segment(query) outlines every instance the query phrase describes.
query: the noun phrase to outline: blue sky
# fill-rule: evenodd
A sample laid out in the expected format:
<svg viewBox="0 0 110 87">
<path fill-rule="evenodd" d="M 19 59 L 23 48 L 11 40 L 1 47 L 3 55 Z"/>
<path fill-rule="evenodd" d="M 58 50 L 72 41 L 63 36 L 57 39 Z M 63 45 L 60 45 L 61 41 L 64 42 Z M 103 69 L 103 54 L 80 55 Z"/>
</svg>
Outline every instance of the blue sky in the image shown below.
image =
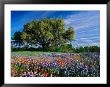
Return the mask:
<svg viewBox="0 0 110 87">
<path fill-rule="evenodd" d="M 64 19 L 65 23 L 65 27 L 68 28 L 70 26 L 74 27 L 75 33 L 75 41 L 72 41 L 73 46 L 77 47 L 78 46 L 82 46 L 95 45 L 99 46 L 100 44 L 100 11 L 12 11 L 11 14 L 11 37 L 14 33 L 14 32 L 18 31 L 22 31 L 24 23 L 25 25 L 26 23 L 36 19 L 41 19 L 45 17 L 50 18 L 59 18 L 59 17 Z"/>
</svg>

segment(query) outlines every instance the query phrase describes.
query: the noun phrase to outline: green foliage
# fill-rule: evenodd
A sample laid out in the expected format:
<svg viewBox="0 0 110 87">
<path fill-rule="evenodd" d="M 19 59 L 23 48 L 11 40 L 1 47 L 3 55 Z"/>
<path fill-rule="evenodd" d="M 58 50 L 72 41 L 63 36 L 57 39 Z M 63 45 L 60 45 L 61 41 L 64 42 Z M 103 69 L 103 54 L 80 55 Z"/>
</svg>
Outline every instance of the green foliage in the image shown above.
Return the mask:
<svg viewBox="0 0 110 87">
<path fill-rule="evenodd" d="M 96 46 L 88 46 L 90 47 L 86 46 L 84 47 L 80 47 L 75 49 L 74 47 L 73 53 L 74 52 L 78 53 L 89 52 L 100 52 L 100 47 Z"/>
<path fill-rule="evenodd" d="M 14 33 L 14 37 L 12 39 L 19 41 L 22 41 L 21 37 L 21 33 L 23 32 L 18 32 L 20 31 Z"/>
<path fill-rule="evenodd" d="M 57 52 L 73 52 L 73 48 L 71 44 L 65 44 L 60 47 L 56 47 L 54 51 Z"/>
<path fill-rule="evenodd" d="M 13 52 L 18 51 L 34 51 L 47 52 L 65 52 L 63 53 L 67 52 L 72 53 L 70 52 L 75 53 L 79 53 L 92 52 L 100 52 L 100 47 L 96 46 L 84 47 L 74 48 L 70 45 L 72 44 L 65 44 L 67 45 L 63 45 L 60 47 L 54 47 L 54 49 L 50 49 L 36 48 L 31 48 L 33 47 L 27 48 L 28 47 L 22 48 L 17 48 L 11 47 L 11 51 Z"/>
<path fill-rule="evenodd" d="M 72 41 L 74 37 L 74 31 L 73 27 L 69 27 L 68 29 L 64 34 L 64 38 L 68 41 Z"/>
<path fill-rule="evenodd" d="M 25 43 L 28 44 L 28 43 L 36 45 L 38 45 L 42 46 L 42 49 L 49 50 L 55 50 L 55 48 L 60 48 L 60 47 L 68 42 L 72 41 L 74 38 L 74 29 L 71 27 L 67 29 L 65 29 L 65 27 L 64 20 L 60 18 L 54 19 L 56 18 L 49 18 L 51 19 L 45 18 L 41 19 L 43 20 L 34 20 L 24 25 L 24 28 L 22 32 L 15 32 L 14 37 L 15 40 L 20 40 Z"/>
</svg>

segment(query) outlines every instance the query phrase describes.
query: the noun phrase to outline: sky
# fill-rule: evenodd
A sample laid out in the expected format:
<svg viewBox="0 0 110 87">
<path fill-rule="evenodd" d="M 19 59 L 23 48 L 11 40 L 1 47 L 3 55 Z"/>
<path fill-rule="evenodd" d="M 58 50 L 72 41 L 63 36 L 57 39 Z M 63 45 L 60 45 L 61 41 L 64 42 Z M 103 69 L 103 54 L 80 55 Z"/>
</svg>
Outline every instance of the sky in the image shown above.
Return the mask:
<svg viewBox="0 0 110 87">
<path fill-rule="evenodd" d="M 74 47 L 85 46 L 93 46 L 95 45 L 100 46 L 100 11 L 96 10 L 91 10 L 93 11 L 11 11 L 11 36 L 13 36 L 14 32 L 18 31 L 22 31 L 23 29 L 23 25 L 27 23 L 33 21 L 31 20 L 46 18 L 44 17 L 51 18 L 63 18 L 64 20 L 66 29 L 71 26 L 72 27 L 74 28 L 75 32 L 75 37 L 74 41 L 71 42 Z"/>
</svg>

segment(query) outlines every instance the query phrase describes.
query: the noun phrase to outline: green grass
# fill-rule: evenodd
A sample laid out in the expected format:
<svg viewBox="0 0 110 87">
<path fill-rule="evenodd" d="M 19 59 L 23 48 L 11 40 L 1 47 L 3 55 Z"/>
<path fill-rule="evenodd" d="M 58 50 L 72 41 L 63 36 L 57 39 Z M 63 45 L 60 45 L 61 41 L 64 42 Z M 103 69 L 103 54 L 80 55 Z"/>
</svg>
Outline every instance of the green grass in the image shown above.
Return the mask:
<svg viewBox="0 0 110 87">
<path fill-rule="evenodd" d="M 14 52 L 11 52 L 11 55 L 14 56 L 18 55 L 27 56 L 36 56 L 41 55 L 46 53 L 47 54 L 51 54 L 53 52 L 40 52 L 36 51 L 38 52 L 34 51 L 18 51 Z M 56 52 L 59 53 L 61 52 Z"/>
</svg>

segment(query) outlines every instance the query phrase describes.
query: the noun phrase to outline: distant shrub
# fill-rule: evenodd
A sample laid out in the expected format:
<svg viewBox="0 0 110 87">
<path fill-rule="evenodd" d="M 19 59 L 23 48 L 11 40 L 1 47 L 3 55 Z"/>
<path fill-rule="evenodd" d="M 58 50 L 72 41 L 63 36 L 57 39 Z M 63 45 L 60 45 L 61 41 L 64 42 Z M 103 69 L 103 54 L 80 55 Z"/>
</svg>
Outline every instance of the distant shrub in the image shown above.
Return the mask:
<svg viewBox="0 0 110 87">
<path fill-rule="evenodd" d="M 90 52 L 100 52 L 100 47 L 96 46 L 91 46 L 87 47 L 89 46 L 83 47 L 75 48 L 70 44 L 65 44 L 59 47 L 57 46 L 58 47 L 54 47 L 46 49 L 39 47 L 37 48 L 25 46 L 26 47 L 12 47 L 11 45 L 11 51 L 35 51 L 48 52 L 68 52 L 77 53 Z"/>
</svg>

